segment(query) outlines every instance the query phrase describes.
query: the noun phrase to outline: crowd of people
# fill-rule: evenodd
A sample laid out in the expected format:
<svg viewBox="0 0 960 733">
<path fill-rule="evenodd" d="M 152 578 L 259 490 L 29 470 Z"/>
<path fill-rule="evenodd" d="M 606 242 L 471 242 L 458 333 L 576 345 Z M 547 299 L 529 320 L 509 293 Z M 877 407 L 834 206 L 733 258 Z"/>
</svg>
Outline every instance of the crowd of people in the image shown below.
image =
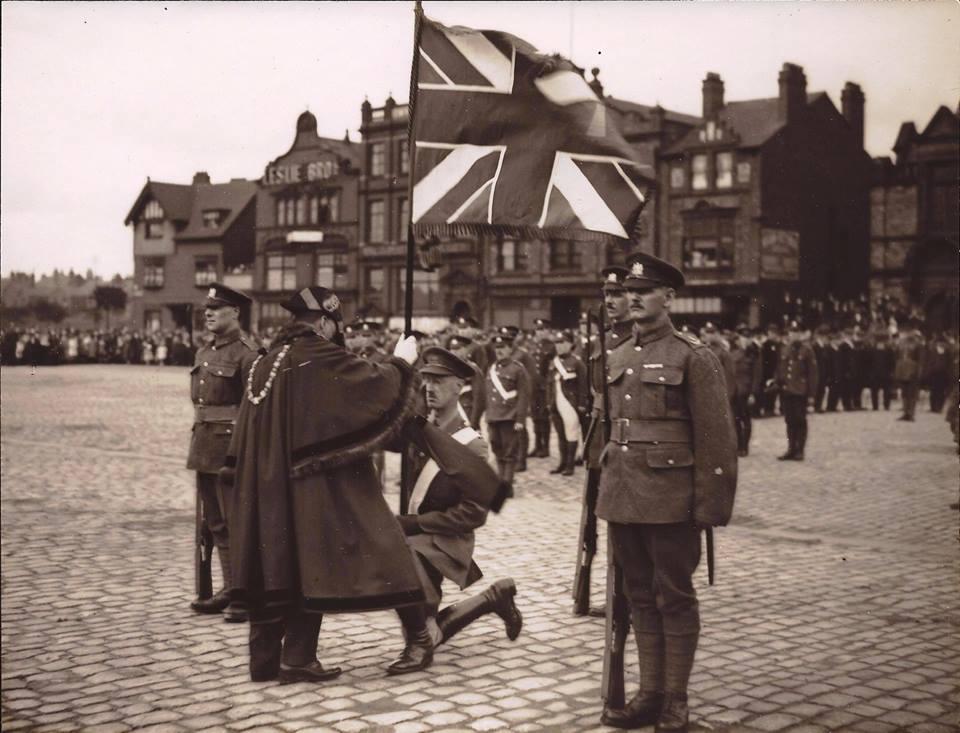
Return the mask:
<svg viewBox="0 0 960 733">
<path fill-rule="evenodd" d="M 0 361 L 3 365 L 52 366 L 67 364 L 150 364 L 172 366 L 188 366 L 192 364 L 196 349 L 193 338 L 187 329 L 147 332 L 126 327 L 92 330 L 48 328 L 20 328 L 12 327 L 4 330 L 0 344 Z"/>
</svg>

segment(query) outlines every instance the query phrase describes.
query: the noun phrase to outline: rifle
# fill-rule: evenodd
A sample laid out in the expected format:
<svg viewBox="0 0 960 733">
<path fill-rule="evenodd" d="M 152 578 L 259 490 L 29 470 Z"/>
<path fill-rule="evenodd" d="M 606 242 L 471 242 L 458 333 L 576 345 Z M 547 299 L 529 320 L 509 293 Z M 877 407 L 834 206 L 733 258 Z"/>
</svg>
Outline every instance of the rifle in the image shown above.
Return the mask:
<svg viewBox="0 0 960 733">
<path fill-rule="evenodd" d="M 625 702 L 624 657 L 626 642 L 630 627 L 629 608 L 624 592 L 622 570 L 616 563 L 608 526 L 607 549 L 606 619 L 601 696 L 605 706 L 609 708 L 622 708 Z M 604 309 L 601 304 L 599 321 L 600 365 L 602 375 L 603 423 L 605 443 L 609 442 L 611 427 L 609 392 L 605 343 L 605 320 Z"/>
<path fill-rule="evenodd" d="M 204 518 L 201 498 L 199 489 L 196 493 L 195 540 L 195 579 L 197 598 L 201 600 L 207 600 L 213 596 L 212 581 L 212 561 L 213 537 Z"/>
<path fill-rule="evenodd" d="M 576 569 L 573 585 L 574 615 L 584 616 L 589 614 L 590 606 L 591 567 L 597 548 L 597 521 L 595 510 L 598 494 L 600 471 L 588 465 L 587 454 L 591 439 L 599 421 L 593 418 L 583 441 L 585 481 L 579 530 L 579 539 Z M 592 316 L 588 310 L 587 317 L 587 360 L 589 364 L 589 356 Z"/>
</svg>

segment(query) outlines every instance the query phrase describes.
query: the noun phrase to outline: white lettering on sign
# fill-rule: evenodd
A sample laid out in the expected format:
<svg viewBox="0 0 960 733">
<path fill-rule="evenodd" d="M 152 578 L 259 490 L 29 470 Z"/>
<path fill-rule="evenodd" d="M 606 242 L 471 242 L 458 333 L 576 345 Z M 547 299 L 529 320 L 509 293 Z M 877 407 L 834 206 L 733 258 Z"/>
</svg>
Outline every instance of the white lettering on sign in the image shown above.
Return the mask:
<svg viewBox="0 0 960 733">
<path fill-rule="evenodd" d="M 303 164 L 273 165 L 266 168 L 263 180 L 264 185 L 276 185 L 309 181 L 322 180 L 336 176 L 339 171 L 338 161 L 331 159 L 324 159 Z"/>
</svg>

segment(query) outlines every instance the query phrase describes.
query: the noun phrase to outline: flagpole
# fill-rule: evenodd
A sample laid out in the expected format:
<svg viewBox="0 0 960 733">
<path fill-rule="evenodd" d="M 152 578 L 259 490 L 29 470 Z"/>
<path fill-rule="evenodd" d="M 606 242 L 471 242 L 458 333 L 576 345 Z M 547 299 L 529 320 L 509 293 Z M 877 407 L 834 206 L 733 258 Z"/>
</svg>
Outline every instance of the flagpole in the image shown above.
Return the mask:
<svg viewBox="0 0 960 733">
<path fill-rule="evenodd" d="M 419 48 L 422 29 L 423 10 L 421 0 L 416 0 L 414 9 L 415 17 L 414 41 L 408 100 L 408 209 L 410 213 L 407 224 L 407 241 L 405 283 L 404 322 L 404 333 L 408 336 L 412 329 L 413 291 L 413 276 L 415 257 L 415 242 L 412 225 L 413 197 L 416 149 L 413 131 L 415 110 L 418 87 Z"/>
<path fill-rule="evenodd" d="M 419 50 L 422 27 L 423 10 L 420 0 L 416 0 L 414 9 L 415 17 L 414 39 L 408 103 L 408 209 L 404 312 L 404 335 L 409 335 L 412 330 L 413 288 L 413 275 L 415 248 L 412 221 L 415 160 L 416 150 L 414 136 L 414 116 L 418 85 Z M 404 448 L 401 453 L 400 501 L 399 514 L 408 514 L 411 489 L 411 457 L 408 449 Z"/>
</svg>

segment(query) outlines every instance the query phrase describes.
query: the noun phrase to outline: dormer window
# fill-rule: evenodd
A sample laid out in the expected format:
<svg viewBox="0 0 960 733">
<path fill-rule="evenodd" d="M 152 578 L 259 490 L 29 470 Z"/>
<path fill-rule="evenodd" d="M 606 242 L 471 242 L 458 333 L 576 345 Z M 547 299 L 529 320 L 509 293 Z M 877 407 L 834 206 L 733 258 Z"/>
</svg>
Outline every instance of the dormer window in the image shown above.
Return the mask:
<svg viewBox="0 0 960 733">
<path fill-rule="evenodd" d="M 209 229 L 215 229 L 219 227 L 223 217 L 223 212 L 219 210 L 206 210 L 202 212 L 203 227 Z"/>
<path fill-rule="evenodd" d="M 145 205 L 143 217 L 145 228 L 145 237 L 151 239 L 161 238 L 163 234 L 163 223 L 164 213 L 162 208 L 157 200 L 152 200 Z"/>
</svg>

